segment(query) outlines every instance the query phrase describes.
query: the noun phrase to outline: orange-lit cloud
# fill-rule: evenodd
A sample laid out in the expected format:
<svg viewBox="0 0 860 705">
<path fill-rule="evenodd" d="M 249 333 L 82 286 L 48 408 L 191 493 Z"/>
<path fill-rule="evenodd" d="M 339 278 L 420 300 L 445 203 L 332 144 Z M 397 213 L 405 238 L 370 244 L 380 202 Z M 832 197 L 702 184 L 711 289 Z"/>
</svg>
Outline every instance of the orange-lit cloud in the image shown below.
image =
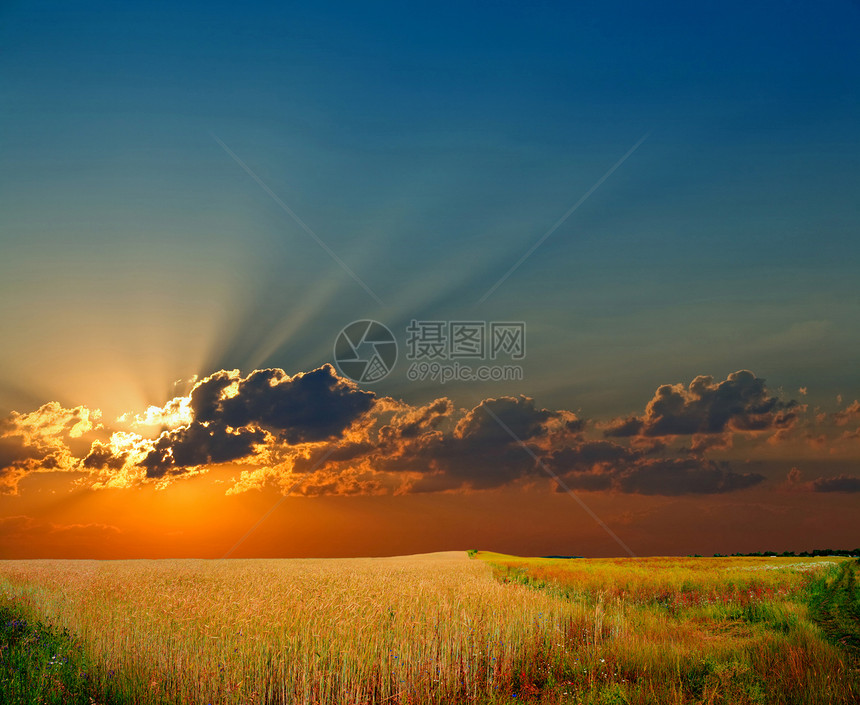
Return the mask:
<svg viewBox="0 0 860 705">
<path fill-rule="evenodd" d="M 834 422 L 839 426 L 844 426 L 853 422 L 860 422 L 860 401 L 856 400 L 844 409 L 836 412 L 833 415 Z"/>
<path fill-rule="evenodd" d="M 75 471 L 78 485 L 97 490 L 152 486 L 163 489 L 182 479 L 206 474 L 213 466 L 233 465 L 236 473 L 225 489 L 228 496 L 266 488 L 297 495 L 363 495 L 469 491 L 533 485 L 552 486 L 547 476 L 553 473 L 574 489 L 648 495 L 724 494 L 759 485 L 766 477 L 737 467 L 738 437 L 747 445 L 759 436 L 777 444 L 789 444 L 795 430 L 829 439 L 855 432 L 851 425 L 860 418 L 860 403 L 837 412 L 806 418 L 806 406 L 771 395 L 762 379 L 747 371 L 735 372 L 719 383 L 709 376 L 697 376 L 689 386 L 661 385 L 641 415 L 632 415 L 606 424 L 581 418 L 569 410 L 540 408 L 529 396 L 487 398 L 470 409 L 460 409 L 447 397 L 419 406 L 366 391 L 326 366 L 292 376 L 279 369 L 256 370 L 245 376 L 237 370 L 222 370 L 194 382 L 188 394 L 103 425 L 98 412 L 82 407 L 67 409 L 52 402 L 29 414 L 14 413 L 0 423 L 0 489 L 14 493 L 23 477 L 34 472 Z M 851 491 L 852 477 L 813 480 L 814 491 Z"/>
<path fill-rule="evenodd" d="M 76 470 L 80 460 L 74 455 L 74 447 L 82 445 L 85 435 L 101 428 L 99 411 L 80 406 L 73 409 L 64 408 L 58 402 L 50 402 L 29 413 L 12 412 L 9 417 L 0 420 L 0 492 L 15 493 L 21 479 L 29 473 L 43 471 L 55 472 Z"/>
</svg>

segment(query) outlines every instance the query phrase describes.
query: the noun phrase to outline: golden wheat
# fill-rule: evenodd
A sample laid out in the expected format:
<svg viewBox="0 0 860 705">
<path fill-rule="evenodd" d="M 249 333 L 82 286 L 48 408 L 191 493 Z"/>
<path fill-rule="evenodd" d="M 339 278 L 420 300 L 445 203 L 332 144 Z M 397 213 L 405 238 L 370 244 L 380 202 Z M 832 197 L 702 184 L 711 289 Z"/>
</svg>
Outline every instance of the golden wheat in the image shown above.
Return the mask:
<svg viewBox="0 0 860 705">
<path fill-rule="evenodd" d="M 761 702 L 766 688 L 778 702 L 850 703 L 858 691 L 844 655 L 821 639 L 797 596 L 811 573 L 805 568 L 833 563 L 792 559 L 648 559 L 555 561 L 483 554 L 480 561 L 454 552 L 395 558 L 258 560 L 70 561 L 0 561 L 0 597 L 33 617 L 67 628 L 80 639 L 90 663 L 99 664 L 92 677 L 98 690 L 124 703 L 278 703 L 350 705 L 541 702 L 548 703 Z"/>
</svg>

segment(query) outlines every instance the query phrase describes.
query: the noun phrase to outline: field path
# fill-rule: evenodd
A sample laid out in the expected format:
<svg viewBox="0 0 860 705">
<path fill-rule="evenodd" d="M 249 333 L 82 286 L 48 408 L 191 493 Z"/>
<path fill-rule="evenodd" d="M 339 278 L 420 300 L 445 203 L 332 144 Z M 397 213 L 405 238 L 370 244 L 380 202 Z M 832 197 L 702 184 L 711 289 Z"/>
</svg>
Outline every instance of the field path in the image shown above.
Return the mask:
<svg viewBox="0 0 860 705">
<path fill-rule="evenodd" d="M 823 592 L 815 595 L 812 604 L 812 617 L 830 639 L 844 647 L 854 659 L 860 659 L 860 587 L 857 582 L 857 572 L 859 563 L 855 561 L 846 561 L 840 565 L 838 575 L 828 582 Z"/>
</svg>

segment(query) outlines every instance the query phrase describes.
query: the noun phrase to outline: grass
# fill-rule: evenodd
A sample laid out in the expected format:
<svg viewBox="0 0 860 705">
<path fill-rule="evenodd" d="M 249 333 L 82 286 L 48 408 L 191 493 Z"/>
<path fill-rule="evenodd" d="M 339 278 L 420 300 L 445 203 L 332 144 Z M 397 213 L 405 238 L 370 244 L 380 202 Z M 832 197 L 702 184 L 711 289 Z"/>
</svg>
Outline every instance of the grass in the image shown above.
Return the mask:
<svg viewBox="0 0 860 705">
<path fill-rule="evenodd" d="M 63 687 L 86 698 L 119 703 L 339 703 L 638 703 L 857 703 L 860 699 L 856 664 L 840 639 L 855 627 L 857 585 L 846 560 L 761 558 L 569 560 L 525 559 L 478 551 L 382 559 L 181 561 L 24 561 L 0 563 L 0 604 L 29 621 L 58 626 L 38 628 L 67 646 L 68 665 Z M 54 678 L 44 659 L 61 650 L 52 646 L 34 656 L 29 688 Z M 90 702 L 86 700 L 9 700 L 9 680 L 0 683 L 0 702 Z"/>
<path fill-rule="evenodd" d="M 811 584 L 809 591 L 809 601 L 813 618 L 831 641 L 845 648 L 855 660 L 860 658 L 860 587 L 856 579 L 858 568 L 858 562 L 843 562 L 836 571 L 829 571 Z"/>
<path fill-rule="evenodd" d="M 52 628 L 40 622 L 30 623 L 8 607 L 0 607 L 0 694 L 5 705 L 91 705 L 95 700 L 96 693 L 89 675 L 90 668 L 82 652 L 81 644 L 74 639 L 67 630 Z"/>
<path fill-rule="evenodd" d="M 612 678 L 604 677 L 605 685 L 578 679 L 577 688 L 587 693 L 581 702 L 625 702 L 782 703 L 860 703 L 860 681 L 853 655 L 828 643 L 825 617 L 853 636 L 830 640 L 846 646 L 857 633 L 857 588 L 851 577 L 856 573 L 856 561 L 813 558 L 674 558 L 567 560 L 527 559 L 488 553 L 478 555 L 490 564 L 499 580 L 525 585 L 593 608 L 593 627 L 600 630 L 603 663 L 613 663 Z"/>
</svg>

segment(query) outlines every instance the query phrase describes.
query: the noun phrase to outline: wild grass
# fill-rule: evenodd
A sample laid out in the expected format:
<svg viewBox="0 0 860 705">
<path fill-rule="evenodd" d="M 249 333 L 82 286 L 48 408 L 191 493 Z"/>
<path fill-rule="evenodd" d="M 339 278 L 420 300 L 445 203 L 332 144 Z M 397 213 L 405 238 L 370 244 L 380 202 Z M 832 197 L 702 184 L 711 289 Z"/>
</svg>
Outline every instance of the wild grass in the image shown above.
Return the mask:
<svg viewBox="0 0 860 705">
<path fill-rule="evenodd" d="M 743 605 L 787 597 L 801 591 L 809 582 L 809 573 L 840 563 L 839 558 L 767 558 L 745 557 L 701 558 L 656 557 L 644 558 L 572 559 L 522 558 L 479 551 L 478 556 L 490 563 L 499 579 L 541 587 L 552 586 L 555 593 L 573 599 L 596 600 L 618 600 L 634 604 L 661 604 L 670 609 L 712 604 Z"/>
<path fill-rule="evenodd" d="M 444 703 L 855 703 L 860 693 L 855 668 L 843 650 L 826 640 L 811 618 L 804 598 L 816 576 L 838 568 L 838 561 L 747 558 L 715 559 L 572 560 L 523 559 L 479 552 L 471 561 L 464 552 L 377 559 L 183 561 L 21 561 L 0 563 L 0 602 L 26 616 L 70 630 L 92 667 L 87 678 L 103 698 L 123 703 L 336 703 L 340 705 Z"/>
<path fill-rule="evenodd" d="M 604 664 L 612 664 L 612 678 L 607 665 L 596 679 L 578 679 L 577 690 L 586 692 L 581 702 L 766 703 L 860 703 L 860 681 L 856 663 L 847 652 L 829 643 L 810 611 L 814 596 L 833 594 L 827 586 L 846 583 L 835 576 L 855 572 L 856 561 L 823 558 L 665 558 L 572 560 L 520 558 L 479 552 L 501 581 L 518 583 L 592 608 L 591 626 L 604 637 L 598 641 Z"/>
<path fill-rule="evenodd" d="M 97 692 L 90 680 L 92 668 L 83 655 L 80 643 L 71 636 L 68 631 L 50 627 L 40 622 L 29 622 L 25 619 L 21 619 L 7 607 L 0 607 L 0 693 L 4 705 L 91 705 Z"/>
</svg>

